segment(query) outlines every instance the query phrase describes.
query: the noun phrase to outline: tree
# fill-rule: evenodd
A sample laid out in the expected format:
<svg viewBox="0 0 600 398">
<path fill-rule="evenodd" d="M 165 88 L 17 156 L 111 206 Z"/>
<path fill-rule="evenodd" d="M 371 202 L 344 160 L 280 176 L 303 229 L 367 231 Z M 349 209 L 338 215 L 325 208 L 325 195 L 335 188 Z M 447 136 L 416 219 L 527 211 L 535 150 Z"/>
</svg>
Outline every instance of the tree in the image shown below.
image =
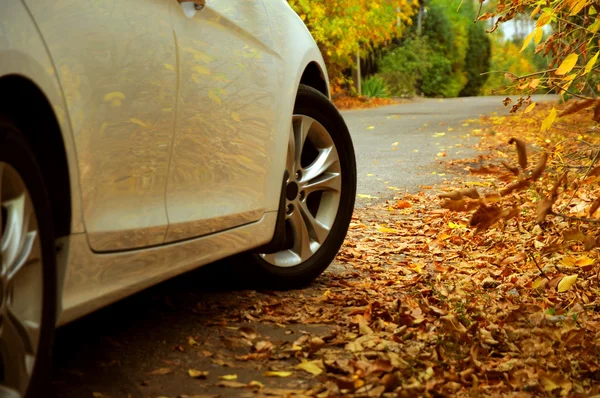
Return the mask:
<svg viewBox="0 0 600 398">
<path fill-rule="evenodd" d="M 505 75 L 525 97 L 541 88 L 550 91 L 556 91 L 563 95 L 588 100 L 587 107 L 594 106 L 598 115 L 596 121 L 600 122 L 600 102 L 594 101 L 597 97 L 597 87 L 594 83 L 598 80 L 595 65 L 599 55 L 597 42 L 600 23 L 597 15 L 600 10 L 600 3 L 596 0 L 497 0 L 495 9 L 478 16 L 479 20 L 493 19 L 495 21 L 490 31 L 494 31 L 502 23 L 525 16 L 536 24 L 534 30 L 525 37 L 521 51 L 525 51 L 532 42 L 535 46 L 535 53 L 549 57 L 548 68 L 523 75 L 510 71 L 504 71 Z M 546 130 L 550 127 L 555 118 L 543 125 Z M 544 36 L 545 30 L 551 30 L 551 34 Z M 519 101 L 518 107 L 527 102 Z M 581 107 L 576 110 L 586 109 Z"/>
<path fill-rule="evenodd" d="M 355 61 L 353 57 L 357 52 L 363 55 L 401 35 L 407 26 L 412 23 L 412 18 L 418 7 L 418 0 L 306 0 L 289 0 L 290 5 L 307 25 L 319 47 L 324 57 L 333 86 L 338 87 L 345 83 L 344 70 L 352 67 Z"/>
</svg>

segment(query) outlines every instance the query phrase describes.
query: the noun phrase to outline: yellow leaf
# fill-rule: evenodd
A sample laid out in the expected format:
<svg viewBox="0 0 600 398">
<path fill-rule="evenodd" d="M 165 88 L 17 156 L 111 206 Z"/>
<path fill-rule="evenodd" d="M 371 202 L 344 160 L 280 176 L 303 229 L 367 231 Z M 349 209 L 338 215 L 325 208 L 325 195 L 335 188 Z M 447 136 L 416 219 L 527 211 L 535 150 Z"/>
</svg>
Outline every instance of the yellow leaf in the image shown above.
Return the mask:
<svg viewBox="0 0 600 398">
<path fill-rule="evenodd" d="M 573 16 L 580 12 L 587 3 L 587 1 L 585 0 L 577 0 L 577 1 L 572 3 L 571 6 L 571 14 L 569 15 Z"/>
<path fill-rule="evenodd" d="M 580 258 L 575 262 L 575 265 L 582 267 L 594 264 L 595 262 L 596 261 L 586 256 L 584 256 Z"/>
<path fill-rule="evenodd" d="M 174 66 L 170 64 L 166 63 L 164 64 L 166 69 L 173 71 L 174 71 Z"/>
<path fill-rule="evenodd" d="M 530 112 L 535 108 L 536 104 L 535 102 L 531 103 L 524 111 L 524 113 L 528 113 Z"/>
<path fill-rule="evenodd" d="M 208 371 L 199 371 L 195 369 L 188 369 L 188 375 L 193 378 L 206 378 L 208 375 Z"/>
<path fill-rule="evenodd" d="M 203 66 L 197 65 L 192 68 L 192 69 L 202 75 L 210 75 L 211 73 L 211 71 L 207 68 Z"/>
<path fill-rule="evenodd" d="M 375 129 L 375 126 L 369 126 L 365 129 L 370 130 Z"/>
<path fill-rule="evenodd" d="M 220 379 L 225 380 L 231 381 L 232 380 L 236 380 L 238 376 L 236 375 L 238 374 L 228 374 L 230 375 L 225 375 L 219 376 Z"/>
<path fill-rule="evenodd" d="M 537 28 L 535 29 L 534 42 L 537 46 L 541 41 L 543 37 L 543 29 L 541 28 Z"/>
<path fill-rule="evenodd" d="M 558 292 L 564 292 L 568 291 L 571 287 L 575 285 L 578 276 L 579 275 L 575 274 L 574 275 L 566 276 L 559 282 L 558 287 Z"/>
<path fill-rule="evenodd" d="M 375 199 L 379 197 L 368 195 L 370 194 L 357 194 L 357 197 L 360 198 L 371 199 Z"/>
<path fill-rule="evenodd" d="M 218 94 L 216 94 L 214 90 L 211 90 L 208 95 L 210 99 L 214 102 L 221 105 L 222 101 Z"/>
<path fill-rule="evenodd" d="M 236 112 L 232 112 L 231 115 L 233 120 L 237 122 L 240 122 L 241 120 L 240 116 Z"/>
<path fill-rule="evenodd" d="M 317 361 L 304 361 L 296 366 L 296 369 L 301 370 L 303 370 L 316 376 L 320 375 L 323 371 L 323 369 L 317 365 Z"/>
<path fill-rule="evenodd" d="M 572 267 L 575 266 L 576 262 L 575 261 L 572 257 L 563 257 L 562 261 L 561 259 L 561 264 L 568 267 Z"/>
<path fill-rule="evenodd" d="M 152 126 L 150 125 L 145 123 L 138 119 L 134 118 L 130 118 L 129 120 L 130 122 L 138 125 L 142 127 L 148 128 Z"/>
<path fill-rule="evenodd" d="M 568 73 L 573 69 L 576 64 L 578 60 L 579 55 L 575 53 L 572 53 L 564 59 L 560 66 L 558 68 L 555 73 L 557 75 L 564 75 Z"/>
<path fill-rule="evenodd" d="M 538 27 L 542 27 L 549 23 L 551 21 L 552 15 L 552 14 L 545 12 L 539 17 L 536 23 L 537 28 Z"/>
<path fill-rule="evenodd" d="M 189 345 L 194 346 L 194 345 L 198 346 L 199 344 L 194 338 L 190 337 L 189 336 L 188 343 Z"/>
<path fill-rule="evenodd" d="M 551 392 L 561 387 L 553 381 L 553 380 L 548 377 L 543 376 L 541 379 L 541 383 L 543 387 L 546 392 Z"/>
<path fill-rule="evenodd" d="M 292 372 L 286 371 L 265 371 L 263 374 L 264 376 L 269 377 L 288 377 L 292 375 Z"/>
<path fill-rule="evenodd" d="M 396 142 L 392 143 L 392 146 L 396 146 L 399 145 L 399 142 Z"/>
<path fill-rule="evenodd" d="M 547 281 L 547 279 L 543 277 L 539 277 L 532 283 L 532 287 L 533 289 L 537 289 L 546 285 Z"/>
<path fill-rule="evenodd" d="M 545 119 L 542 124 L 541 129 L 542 132 L 545 132 L 549 130 L 552 125 L 555 121 L 557 116 L 557 112 L 555 108 L 553 107 L 549 114 Z"/>
<path fill-rule="evenodd" d="M 536 31 L 532 32 L 528 35 L 525 37 L 522 48 L 521 48 L 520 52 L 523 52 L 528 46 L 531 42 L 534 36 L 535 32 Z"/>
<path fill-rule="evenodd" d="M 585 67 L 584 74 L 588 74 L 593 68 L 599 56 L 600 52 L 599 50 L 587 63 Z"/>
<path fill-rule="evenodd" d="M 538 4 L 536 8 L 534 9 L 530 15 L 530 19 L 531 17 L 533 20 L 533 18 L 541 9 L 541 4 Z"/>
<path fill-rule="evenodd" d="M 247 385 L 250 387 L 257 387 L 261 389 L 264 388 L 264 384 L 258 381 L 252 381 Z"/>
<path fill-rule="evenodd" d="M 400 233 L 401 231 L 397 229 L 384 227 L 377 227 L 378 231 L 384 233 Z"/>
<path fill-rule="evenodd" d="M 529 86 L 531 89 L 535 89 L 539 86 L 540 80 L 541 79 L 534 79 L 530 82 Z"/>
<path fill-rule="evenodd" d="M 121 92 L 111 92 L 104 95 L 104 101 L 108 101 L 112 100 L 116 98 L 121 99 L 125 99 L 125 95 Z"/>
<path fill-rule="evenodd" d="M 451 222 L 448 223 L 449 228 L 454 229 L 465 229 L 466 227 L 466 226 L 462 224 L 458 224 Z"/>
</svg>

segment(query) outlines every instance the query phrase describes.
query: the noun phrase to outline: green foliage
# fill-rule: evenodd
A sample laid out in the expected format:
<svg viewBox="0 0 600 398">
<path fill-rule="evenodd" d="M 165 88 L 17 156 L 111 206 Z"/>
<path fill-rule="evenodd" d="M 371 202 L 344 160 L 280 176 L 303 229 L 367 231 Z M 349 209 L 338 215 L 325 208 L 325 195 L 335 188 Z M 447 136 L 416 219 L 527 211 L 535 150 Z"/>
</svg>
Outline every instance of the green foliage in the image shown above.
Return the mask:
<svg viewBox="0 0 600 398">
<path fill-rule="evenodd" d="M 426 70 L 430 68 L 431 62 L 429 58 L 431 50 L 425 39 L 417 37 L 410 37 L 404 41 L 402 45 L 394 48 L 378 61 L 380 75 L 385 81 L 392 95 L 400 97 L 410 97 L 414 96 L 422 76 L 422 70 Z"/>
<path fill-rule="evenodd" d="M 417 0 L 346 0 L 342 1 L 334 0 L 288 0 L 289 4 L 306 24 L 321 51 L 326 63 L 332 85 L 338 87 L 344 84 L 344 70 L 353 66 L 356 53 L 365 56 L 376 48 L 390 42 L 394 38 L 400 37 L 409 23 L 417 5 Z"/>
<path fill-rule="evenodd" d="M 491 58 L 491 41 L 488 34 L 478 25 L 470 23 L 468 33 L 468 47 L 465 60 L 465 66 L 467 79 L 467 83 L 460 93 L 460 96 L 476 96 L 480 94 L 482 88 L 490 75 L 484 74 L 490 70 Z"/>
<path fill-rule="evenodd" d="M 491 46 L 483 25 L 473 23 L 476 13 L 472 1 L 450 0 L 429 0 L 424 3 L 426 12 L 423 17 L 422 35 L 418 36 L 416 20 L 410 27 L 406 38 L 382 57 L 379 62 L 379 72 L 394 95 L 409 96 L 418 93 L 432 97 L 455 97 L 459 95 L 477 95 L 486 79 L 480 74 L 489 70 Z"/>
<path fill-rule="evenodd" d="M 389 91 L 384 80 L 379 76 L 375 75 L 367 79 L 362 82 L 362 94 L 370 98 L 380 98 L 389 97 Z"/>
</svg>

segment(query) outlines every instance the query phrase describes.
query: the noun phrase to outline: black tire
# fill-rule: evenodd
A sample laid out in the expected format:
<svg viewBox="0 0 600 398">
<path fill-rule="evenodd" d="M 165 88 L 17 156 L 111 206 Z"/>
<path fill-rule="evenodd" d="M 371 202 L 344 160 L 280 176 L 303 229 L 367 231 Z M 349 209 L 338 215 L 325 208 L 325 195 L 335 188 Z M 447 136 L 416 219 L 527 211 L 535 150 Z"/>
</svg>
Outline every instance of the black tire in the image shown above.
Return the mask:
<svg viewBox="0 0 600 398">
<path fill-rule="evenodd" d="M 280 289 L 288 289 L 304 287 L 309 284 L 315 279 L 328 267 L 335 257 L 344 241 L 353 212 L 356 193 L 356 181 L 357 177 L 355 155 L 351 137 L 344 120 L 334 105 L 320 92 L 311 87 L 304 85 L 300 85 L 295 103 L 294 110 L 294 115 L 305 115 L 311 117 L 321 124 L 329 133 L 336 147 L 340 159 L 342 174 L 342 188 L 339 207 L 329 234 L 319 249 L 304 262 L 292 267 L 277 267 L 267 262 L 258 253 L 252 253 L 245 256 L 246 261 L 241 261 L 240 266 L 246 268 L 255 283 L 271 288 Z"/>
<path fill-rule="evenodd" d="M 38 223 L 42 253 L 43 293 L 43 305 L 40 337 L 35 365 L 25 397 L 38 397 L 43 396 L 47 393 L 45 389 L 51 357 L 50 355 L 56 318 L 56 303 L 57 299 L 56 286 L 56 262 L 51 209 L 46 188 L 38 164 L 29 144 L 13 123 L 0 116 L 0 161 L 10 164 L 19 174 L 28 189 L 35 211 Z"/>
</svg>

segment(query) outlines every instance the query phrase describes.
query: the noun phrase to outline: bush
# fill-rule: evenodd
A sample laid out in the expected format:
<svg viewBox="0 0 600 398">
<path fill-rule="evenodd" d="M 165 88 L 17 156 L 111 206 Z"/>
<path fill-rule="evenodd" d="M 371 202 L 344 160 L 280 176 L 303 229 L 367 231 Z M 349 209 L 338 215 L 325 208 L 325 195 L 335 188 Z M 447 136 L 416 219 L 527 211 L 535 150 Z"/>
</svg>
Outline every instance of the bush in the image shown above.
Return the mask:
<svg viewBox="0 0 600 398">
<path fill-rule="evenodd" d="M 389 91 L 384 80 L 379 76 L 376 75 L 362 81 L 362 94 L 370 98 L 378 98 L 389 97 Z"/>
<path fill-rule="evenodd" d="M 480 94 L 482 88 L 490 75 L 481 75 L 490 70 L 491 57 L 491 40 L 486 32 L 483 24 L 470 24 L 468 32 L 468 47 L 465 59 L 465 66 L 467 83 L 460 93 L 460 96 L 476 96 Z"/>
<path fill-rule="evenodd" d="M 380 75 L 386 83 L 392 95 L 400 97 L 413 97 L 416 93 L 416 89 L 420 84 L 422 74 L 422 70 L 429 68 L 430 63 L 429 56 L 430 50 L 426 41 L 420 38 L 412 37 L 404 41 L 402 45 L 395 48 L 383 56 L 378 62 Z"/>
</svg>

